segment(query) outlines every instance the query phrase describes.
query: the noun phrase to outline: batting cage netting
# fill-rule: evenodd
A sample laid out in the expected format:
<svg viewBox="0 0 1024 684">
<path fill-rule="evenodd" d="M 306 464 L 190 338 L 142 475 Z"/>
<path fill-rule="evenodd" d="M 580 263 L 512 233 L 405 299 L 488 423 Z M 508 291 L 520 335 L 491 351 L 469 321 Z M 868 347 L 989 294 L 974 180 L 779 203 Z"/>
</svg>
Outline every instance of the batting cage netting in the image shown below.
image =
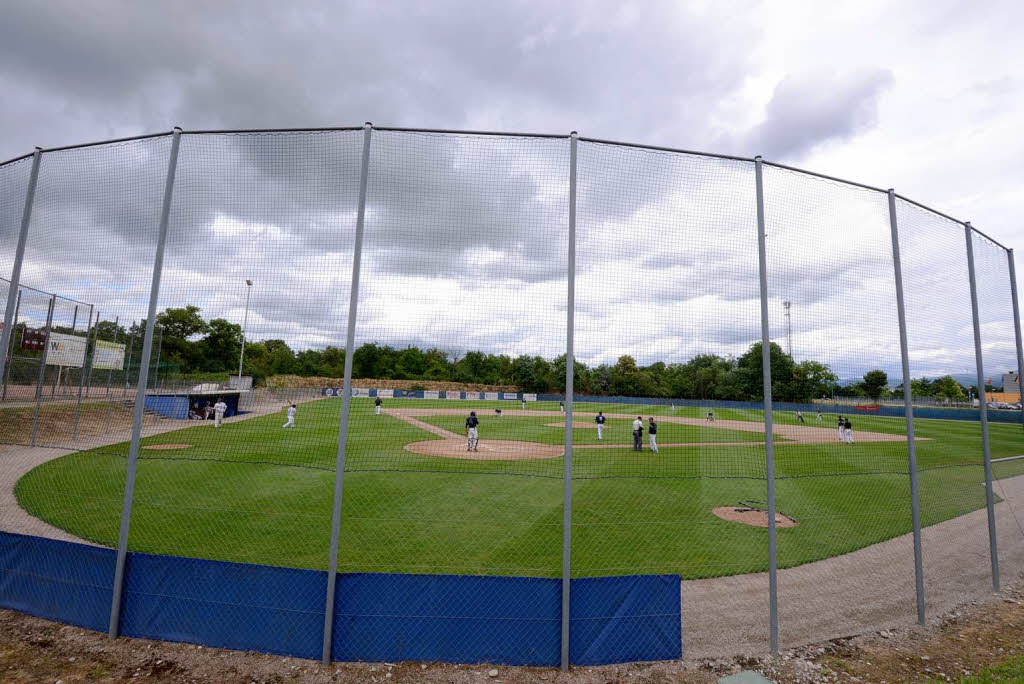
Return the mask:
<svg viewBox="0 0 1024 684">
<path fill-rule="evenodd" d="M 558 135 L 529 135 L 365 127 L 276 131 L 184 131 L 43 151 L 0 165 L 0 305 L 4 313 L 0 445 L 0 606 L 101 631 L 325 660 L 422 661 L 567 666 L 759 653 L 919 622 L 984 598 L 1024 572 L 1024 444 L 1020 401 L 1021 347 L 1013 252 L 972 227 L 897 194 L 764 161 Z"/>
</svg>

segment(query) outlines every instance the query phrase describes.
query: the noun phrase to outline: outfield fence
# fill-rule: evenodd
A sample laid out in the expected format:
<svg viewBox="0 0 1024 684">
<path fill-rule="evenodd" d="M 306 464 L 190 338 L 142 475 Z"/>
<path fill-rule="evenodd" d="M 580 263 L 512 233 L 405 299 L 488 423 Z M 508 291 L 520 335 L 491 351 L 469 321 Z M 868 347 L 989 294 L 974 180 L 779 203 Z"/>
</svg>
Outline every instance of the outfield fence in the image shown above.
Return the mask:
<svg viewBox="0 0 1024 684">
<path fill-rule="evenodd" d="M 181 131 L 42 150 L 0 165 L 0 302 L 4 308 L 0 451 L 0 606 L 107 632 L 330 660 L 482 662 L 560 667 L 771 652 L 825 639 L 919 623 L 989 595 L 1024 571 L 1024 452 L 1020 412 L 988 411 L 985 386 L 1023 366 L 1013 252 L 973 227 L 896 193 L 766 161 L 579 137 L 372 127 L 297 130 Z M 293 374 L 315 353 L 345 371 L 339 388 L 249 388 L 241 376 L 254 368 Z M 416 379 L 517 386 L 518 392 L 417 391 Z M 365 385 L 386 354 L 393 378 L 408 381 L 411 395 Z M 236 370 L 234 382 L 184 382 L 177 373 Z"/>
</svg>

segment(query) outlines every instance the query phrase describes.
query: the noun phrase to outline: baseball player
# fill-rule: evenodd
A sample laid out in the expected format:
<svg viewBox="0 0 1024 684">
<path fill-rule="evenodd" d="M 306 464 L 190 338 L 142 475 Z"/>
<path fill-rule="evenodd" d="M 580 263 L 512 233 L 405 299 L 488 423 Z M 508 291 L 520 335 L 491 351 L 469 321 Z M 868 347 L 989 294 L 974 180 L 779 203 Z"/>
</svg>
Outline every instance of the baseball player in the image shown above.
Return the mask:
<svg viewBox="0 0 1024 684">
<path fill-rule="evenodd" d="M 852 425 L 850 419 L 846 418 L 844 423 L 845 437 L 845 441 L 850 444 L 853 444 L 854 442 L 852 434 Z"/>
<path fill-rule="evenodd" d="M 653 416 L 649 418 L 648 433 L 649 445 L 652 452 L 657 453 L 659 452 L 656 439 L 657 428 L 657 424 Z"/>
<path fill-rule="evenodd" d="M 375 415 L 380 415 L 381 413 L 382 401 L 380 397 L 376 397 L 374 405 L 375 405 Z"/>
<path fill-rule="evenodd" d="M 496 416 L 497 417 L 502 417 L 503 413 L 501 408 L 496 408 L 494 409 Z"/>
<path fill-rule="evenodd" d="M 803 416 L 801 411 L 796 411 L 796 415 L 798 422 L 803 423 L 805 423 Z"/>
<path fill-rule="evenodd" d="M 218 399 L 214 406 L 215 422 L 215 427 L 220 427 L 225 413 L 227 409 L 227 405 L 222 398 L 218 398 Z"/>
<path fill-rule="evenodd" d="M 642 441 L 643 423 L 642 419 L 639 415 L 633 422 L 633 451 L 642 451 Z"/>
<path fill-rule="evenodd" d="M 844 418 L 841 416 L 839 416 L 838 421 L 838 437 L 841 442 L 845 441 L 844 436 L 845 429 Z"/>
<path fill-rule="evenodd" d="M 295 427 L 295 423 L 294 420 L 296 412 L 296 406 L 293 402 L 287 409 L 287 421 L 282 427 L 284 428 Z"/>
<path fill-rule="evenodd" d="M 522 399 L 521 397 L 521 409 L 524 410 L 526 409 L 526 400 L 524 396 Z"/>
<path fill-rule="evenodd" d="M 475 411 L 471 411 L 469 416 L 466 418 L 465 425 L 467 441 L 467 451 L 475 452 L 478 451 L 478 429 L 479 421 L 476 415 Z"/>
<path fill-rule="evenodd" d="M 818 423 L 819 422 L 823 422 L 823 417 L 822 412 L 820 408 L 818 408 L 817 411 L 816 415 Z"/>
<path fill-rule="evenodd" d="M 606 419 L 603 415 L 603 412 L 599 411 L 599 412 L 595 418 L 595 423 L 597 424 L 597 428 L 598 440 L 601 441 L 603 440 L 603 432 Z"/>
<path fill-rule="evenodd" d="M 714 417 L 713 410 L 709 410 L 707 413 L 706 418 L 706 422 L 714 422 L 715 418 Z"/>
<path fill-rule="evenodd" d="M 560 409 L 560 413 L 565 414 L 565 403 L 564 401 L 560 401 L 559 405 Z"/>
</svg>

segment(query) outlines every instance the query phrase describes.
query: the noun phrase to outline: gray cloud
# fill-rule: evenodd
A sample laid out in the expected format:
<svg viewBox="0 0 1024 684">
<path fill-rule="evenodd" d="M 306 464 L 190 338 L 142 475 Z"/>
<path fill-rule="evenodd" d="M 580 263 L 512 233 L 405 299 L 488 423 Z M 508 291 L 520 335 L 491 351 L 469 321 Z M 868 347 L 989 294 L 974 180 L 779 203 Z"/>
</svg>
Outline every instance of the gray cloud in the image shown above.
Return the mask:
<svg viewBox="0 0 1024 684">
<path fill-rule="evenodd" d="M 778 161 L 796 160 L 823 142 L 847 140 L 868 130 L 876 124 L 878 101 L 881 95 L 893 82 L 892 72 L 880 69 L 867 69 L 851 73 L 832 73 L 817 71 L 790 75 L 779 82 L 767 107 L 764 121 L 740 139 L 737 148 L 753 154 L 761 154 L 767 158 Z"/>
</svg>

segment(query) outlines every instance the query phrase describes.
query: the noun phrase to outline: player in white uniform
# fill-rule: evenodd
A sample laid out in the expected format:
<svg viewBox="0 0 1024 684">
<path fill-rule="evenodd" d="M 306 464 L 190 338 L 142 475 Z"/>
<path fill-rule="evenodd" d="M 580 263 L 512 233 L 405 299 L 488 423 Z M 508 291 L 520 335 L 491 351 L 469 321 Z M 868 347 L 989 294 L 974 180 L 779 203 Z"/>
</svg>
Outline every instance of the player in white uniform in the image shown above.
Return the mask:
<svg viewBox="0 0 1024 684">
<path fill-rule="evenodd" d="M 287 422 L 281 427 L 286 428 L 290 427 L 295 428 L 295 423 L 296 405 L 293 403 L 288 407 L 287 412 Z"/>
<path fill-rule="evenodd" d="M 375 398 L 375 415 L 380 415 L 381 413 L 382 401 L 380 397 Z"/>
<path fill-rule="evenodd" d="M 606 419 L 603 415 L 603 412 L 599 412 L 595 419 L 597 426 L 598 441 L 603 441 L 603 432 Z"/>
<path fill-rule="evenodd" d="M 850 419 L 846 418 L 844 423 L 845 441 L 850 444 L 853 444 L 854 442 L 852 434 L 852 425 Z"/>
<path fill-rule="evenodd" d="M 818 423 L 819 422 L 823 422 L 823 417 L 821 409 L 817 409 L 817 414 L 816 414 Z"/>
<path fill-rule="evenodd" d="M 221 397 L 218 399 L 214 406 L 215 422 L 215 427 L 220 427 L 226 411 L 228 407 Z"/>
<path fill-rule="evenodd" d="M 838 427 L 838 437 L 841 442 L 845 441 L 845 437 L 844 420 L 842 416 L 839 416 L 837 425 Z"/>
</svg>

